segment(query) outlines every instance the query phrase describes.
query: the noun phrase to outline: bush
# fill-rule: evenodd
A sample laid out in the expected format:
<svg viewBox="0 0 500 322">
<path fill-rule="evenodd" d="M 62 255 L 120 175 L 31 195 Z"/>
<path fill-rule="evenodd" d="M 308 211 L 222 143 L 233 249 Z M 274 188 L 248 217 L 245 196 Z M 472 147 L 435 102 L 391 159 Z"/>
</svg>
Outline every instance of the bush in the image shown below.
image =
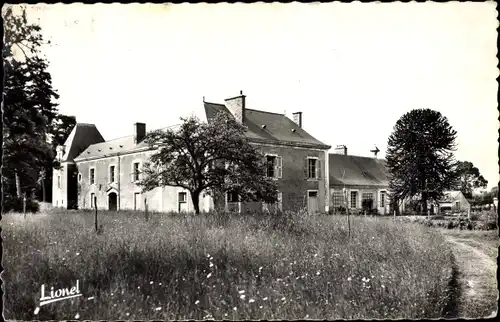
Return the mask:
<svg viewBox="0 0 500 322">
<path fill-rule="evenodd" d="M 12 212 L 18 212 L 22 213 L 23 211 L 23 198 L 14 197 L 10 196 L 5 196 L 5 197 L 2 204 L 2 211 L 3 213 Z M 40 207 L 39 203 L 35 200 L 31 199 L 27 199 L 26 202 L 26 212 L 35 213 L 39 212 L 40 208 Z"/>
<path fill-rule="evenodd" d="M 457 223 L 455 221 L 451 220 L 448 223 L 447 228 L 449 229 L 453 229 L 457 227 Z"/>
</svg>

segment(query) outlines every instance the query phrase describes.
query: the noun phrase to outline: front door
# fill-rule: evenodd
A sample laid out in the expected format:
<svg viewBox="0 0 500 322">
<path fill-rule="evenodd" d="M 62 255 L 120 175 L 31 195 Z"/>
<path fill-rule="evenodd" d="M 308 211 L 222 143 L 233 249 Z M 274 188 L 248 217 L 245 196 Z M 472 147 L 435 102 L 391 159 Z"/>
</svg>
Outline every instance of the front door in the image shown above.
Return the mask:
<svg viewBox="0 0 500 322">
<path fill-rule="evenodd" d="M 317 193 L 318 195 L 317 191 L 309 191 L 308 194 L 308 213 L 310 214 L 314 214 L 318 212 L 319 211 Z"/>
<path fill-rule="evenodd" d="M 114 192 L 112 192 L 108 194 L 108 210 L 112 211 L 116 211 L 117 209 L 117 194 Z"/>
<path fill-rule="evenodd" d="M 140 199 L 141 194 L 139 193 L 134 193 L 134 210 L 140 210 L 141 208 L 141 197 Z"/>
</svg>

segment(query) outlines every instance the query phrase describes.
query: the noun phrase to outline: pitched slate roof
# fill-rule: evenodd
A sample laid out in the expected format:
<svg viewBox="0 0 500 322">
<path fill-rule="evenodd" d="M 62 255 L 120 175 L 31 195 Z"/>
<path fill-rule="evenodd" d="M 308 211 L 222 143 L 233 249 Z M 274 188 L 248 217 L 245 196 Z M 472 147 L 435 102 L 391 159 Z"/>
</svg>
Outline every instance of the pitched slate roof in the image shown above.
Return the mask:
<svg viewBox="0 0 500 322">
<path fill-rule="evenodd" d="M 138 143 L 134 143 L 134 135 L 133 135 L 123 137 L 90 145 L 76 158 L 75 157 L 75 161 L 82 161 L 89 158 L 93 159 L 111 156 L 118 154 L 126 154 L 149 149 L 149 146 L 144 140 Z M 175 129 L 178 125 L 172 126 L 160 129 L 161 130 Z"/>
<path fill-rule="evenodd" d="M 71 162 L 87 147 L 91 144 L 105 141 L 104 139 L 94 124 L 82 123 L 77 123 L 66 140 L 64 144 L 65 148 L 65 153 L 62 158 L 60 162 Z"/>
<path fill-rule="evenodd" d="M 462 193 L 461 191 L 444 191 L 444 195 L 439 202 L 442 203 L 446 203 L 451 202 L 458 199 Z M 469 201 L 464 195 L 464 199 L 468 201 L 469 203 Z"/>
<path fill-rule="evenodd" d="M 265 141 L 273 143 L 286 142 L 293 144 L 302 144 L 316 146 L 323 148 L 330 148 L 330 147 L 312 136 L 290 119 L 282 114 L 250 109 L 245 109 L 244 124 L 249 130 L 245 133 L 249 139 L 256 141 Z M 204 102 L 204 106 L 207 119 L 209 122 L 220 112 L 231 114 L 227 107 L 223 104 Z M 265 124 L 265 128 L 261 127 Z"/>
<path fill-rule="evenodd" d="M 388 187 L 388 175 L 384 160 L 366 157 L 340 154 L 329 154 L 329 172 L 330 186 L 337 186 L 341 185 L 352 186 L 365 186 Z M 345 171 L 345 175 L 343 175 L 344 169 Z"/>
</svg>

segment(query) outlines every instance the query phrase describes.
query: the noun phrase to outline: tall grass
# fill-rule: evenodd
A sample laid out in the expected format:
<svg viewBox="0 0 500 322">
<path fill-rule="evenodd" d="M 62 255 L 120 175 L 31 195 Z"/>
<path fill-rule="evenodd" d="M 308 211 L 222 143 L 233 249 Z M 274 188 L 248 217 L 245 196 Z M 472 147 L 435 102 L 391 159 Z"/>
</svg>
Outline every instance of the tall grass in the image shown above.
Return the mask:
<svg viewBox="0 0 500 322">
<path fill-rule="evenodd" d="M 386 219 L 366 218 L 351 218 L 351 238 L 348 238 L 346 216 L 307 216 L 302 214 L 241 216 L 222 214 L 193 216 L 152 214 L 146 223 L 143 214 L 130 212 L 103 212 L 99 217 L 104 229 L 102 235 L 94 233 L 93 213 L 68 211 L 26 216 L 11 214 L 3 217 L 2 223 L 5 306 L 4 315 L 6 319 L 92 319 L 300 319 L 403 318 L 440 317 L 446 301 L 445 291 L 451 274 L 451 253 L 441 236 L 420 225 L 396 223 Z M 42 306 L 35 315 L 35 308 L 39 306 L 41 284 L 62 288 L 73 286 L 78 278 L 83 296 Z"/>
</svg>

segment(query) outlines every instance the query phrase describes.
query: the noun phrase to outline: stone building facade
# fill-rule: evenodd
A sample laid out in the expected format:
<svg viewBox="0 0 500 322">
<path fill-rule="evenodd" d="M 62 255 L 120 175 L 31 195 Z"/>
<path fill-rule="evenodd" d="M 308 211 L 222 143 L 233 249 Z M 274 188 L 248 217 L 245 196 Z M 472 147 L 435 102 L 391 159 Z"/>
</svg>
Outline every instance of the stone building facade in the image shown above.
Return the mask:
<svg viewBox="0 0 500 322">
<path fill-rule="evenodd" d="M 85 209 L 94 207 L 94 200 L 97 200 L 97 207 L 101 209 L 118 210 L 139 210 L 144 208 L 146 203 L 149 210 L 163 212 L 177 212 L 194 210 L 189 192 L 181 188 L 166 186 L 143 193 L 136 183 L 141 177 L 140 168 L 154 151 L 144 141 L 147 126 L 143 123 L 135 123 L 133 135 L 109 141 L 104 140 L 94 125 L 86 124 L 78 124 L 70 135 L 64 146 L 60 147 L 61 153 L 60 158 L 69 170 L 54 170 L 55 177 L 60 176 L 60 184 L 54 179 L 53 194 L 58 197 L 53 199 L 53 206 L 60 207 Z M 283 210 L 295 210 L 307 208 L 310 213 L 327 212 L 329 208 L 329 200 L 328 154 L 329 146 L 317 140 L 302 129 L 302 113 L 294 113 L 294 122 L 284 115 L 245 108 L 245 95 L 241 95 L 228 99 L 222 104 L 204 102 L 206 121 L 210 122 L 218 112 L 228 113 L 244 124 L 247 128 L 246 134 L 250 142 L 266 155 L 269 166 L 266 175 L 274 177 L 279 187 L 279 198 L 277 204 L 245 203 L 239 202 L 236 195 L 228 194 L 214 198 L 202 195 L 200 199 L 200 211 L 207 211 L 218 208 L 241 212 L 278 207 Z M 86 135 L 81 128 L 91 128 Z"/>
</svg>

